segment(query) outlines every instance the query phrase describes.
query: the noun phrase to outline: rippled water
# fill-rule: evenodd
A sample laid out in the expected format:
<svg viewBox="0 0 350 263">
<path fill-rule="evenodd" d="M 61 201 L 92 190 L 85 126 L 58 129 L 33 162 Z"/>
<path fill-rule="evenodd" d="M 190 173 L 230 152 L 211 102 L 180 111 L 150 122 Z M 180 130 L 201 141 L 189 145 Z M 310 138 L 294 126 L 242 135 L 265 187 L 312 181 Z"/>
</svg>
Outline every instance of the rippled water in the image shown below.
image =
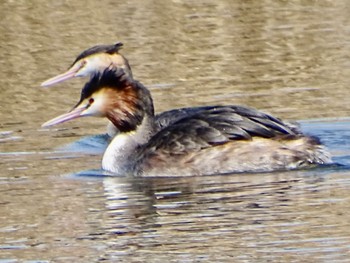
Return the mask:
<svg viewBox="0 0 350 263">
<path fill-rule="evenodd" d="M 350 4 L 346 1 L 155 1 L 46 1 L 6 1 L 0 3 L 0 38 L 3 44 L 0 50 L 0 207 L 0 262 L 289 262 L 349 262 L 350 254 L 350 178 L 350 139 L 349 96 Z M 82 50 L 99 43 L 107 44 L 122 41 L 125 45 L 123 52 L 130 61 L 135 77 L 151 89 L 157 111 L 186 106 L 220 104 L 240 104 L 254 107 L 286 119 L 300 121 L 303 131 L 320 137 L 330 150 L 339 166 L 280 173 L 244 174 L 191 178 L 117 178 L 101 176 L 100 163 L 104 143 L 105 121 L 85 118 L 47 130 L 39 128 L 43 122 L 70 109 L 77 101 L 84 80 L 77 79 L 50 89 L 39 88 L 41 82 L 65 70 Z"/>
</svg>

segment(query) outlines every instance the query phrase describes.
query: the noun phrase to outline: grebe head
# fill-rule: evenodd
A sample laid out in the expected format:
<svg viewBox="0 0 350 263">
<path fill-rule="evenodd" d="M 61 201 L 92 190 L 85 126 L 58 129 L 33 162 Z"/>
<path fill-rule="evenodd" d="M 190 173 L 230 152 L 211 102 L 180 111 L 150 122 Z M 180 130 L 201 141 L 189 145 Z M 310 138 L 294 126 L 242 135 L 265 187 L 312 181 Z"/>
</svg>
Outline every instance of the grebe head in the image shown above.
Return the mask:
<svg viewBox="0 0 350 263">
<path fill-rule="evenodd" d="M 42 127 L 46 127 L 51 126 L 81 117 L 89 116 L 102 117 L 108 118 L 120 132 L 125 132 L 133 130 L 141 123 L 145 114 L 153 117 L 154 113 L 152 100 L 148 90 L 128 76 L 122 69 L 108 68 L 101 73 L 96 73 L 84 87 L 82 90 L 80 100 L 70 112 L 59 116 L 43 124 Z"/>
<path fill-rule="evenodd" d="M 102 72 L 107 68 L 122 68 L 126 74 L 132 77 L 131 69 L 128 62 L 126 58 L 119 53 L 119 51 L 123 45 L 121 42 L 119 42 L 113 45 L 101 45 L 95 46 L 84 51 L 78 56 L 66 72 L 49 79 L 42 83 L 41 86 L 46 87 L 68 80 L 75 77 L 80 77 L 91 76 L 96 73 Z"/>
</svg>

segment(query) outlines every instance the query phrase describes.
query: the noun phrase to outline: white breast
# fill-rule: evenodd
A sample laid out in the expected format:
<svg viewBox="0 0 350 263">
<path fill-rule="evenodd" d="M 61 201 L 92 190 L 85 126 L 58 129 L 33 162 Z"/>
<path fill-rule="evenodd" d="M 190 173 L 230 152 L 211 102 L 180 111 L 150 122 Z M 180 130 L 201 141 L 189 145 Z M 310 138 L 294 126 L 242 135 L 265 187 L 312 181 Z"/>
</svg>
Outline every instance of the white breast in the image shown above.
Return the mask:
<svg viewBox="0 0 350 263">
<path fill-rule="evenodd" d="M 117 134 L 107 148 L 103 156 L 102 163 L 102 168 L 107 171 L 118 174 L 124 174 L 129 166 L 131 161 L 130 156 L 132 155 L 137 144 L 133 138 L 133 132 L 128 133 Z"/>
</svg>

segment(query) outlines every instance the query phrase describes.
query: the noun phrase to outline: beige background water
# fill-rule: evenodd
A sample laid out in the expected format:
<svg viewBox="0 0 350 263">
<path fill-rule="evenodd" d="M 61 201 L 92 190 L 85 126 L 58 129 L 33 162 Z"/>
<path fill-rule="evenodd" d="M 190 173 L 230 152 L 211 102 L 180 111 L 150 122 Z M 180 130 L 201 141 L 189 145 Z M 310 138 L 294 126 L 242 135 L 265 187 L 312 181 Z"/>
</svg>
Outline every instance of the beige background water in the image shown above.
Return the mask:
<svg viewBox="0 0 350 263">
<path fill-rule="evenodd" d="M 84 135 L 103 133 L 105 129 L 105 120 L 86 119 L 65 124 L 51 130 L 40 129 L 40 125 L 47 120 L 70 109 L 77 102 L 84 80 L 78 78 L 47 90 L 39 87 L 42 81 L 64 71 L 81 51 L 96 44 L 110 44 L 121 40 L 125 45 L 123 53 L 129 59 L 135 77 L 151 89 L 158 112 L 177 107 L 218 104 L 241 104 L 257 108 L 289 120 L 349 117 L 350 101 L 348 94 L 350 66 L 350 1 L 224 1 L 180 1 L 133 0 L 123 1 L 5 1 L 0 2 L 0 95 L 0 170 L 0 262 L 15 262 L 23 260 L 48 262 L 227 262 L 348 262 L 350 246 L 349 216 L 349 172 L 302 172 L 231 176 L 180 180 L 137 180 L 122 178 L 92 179 L 69 179 L 64 174 L 99 167 L 100 157 L 93 155 L 60 155 L 54 151 L 55 147 L 75 140 Z"/>
</svg>

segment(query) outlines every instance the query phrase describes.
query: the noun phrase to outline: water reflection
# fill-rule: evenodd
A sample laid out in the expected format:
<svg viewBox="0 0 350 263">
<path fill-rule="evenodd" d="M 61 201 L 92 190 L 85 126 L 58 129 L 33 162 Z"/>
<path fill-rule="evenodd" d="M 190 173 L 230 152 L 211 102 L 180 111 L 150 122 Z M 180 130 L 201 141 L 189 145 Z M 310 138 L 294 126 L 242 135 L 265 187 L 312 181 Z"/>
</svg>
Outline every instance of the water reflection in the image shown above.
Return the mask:
<svg viewBox="0 0 350 263">
<path fill-rule="evenodd" d="M 307 259 L 314 261 L 321 257 L 332 260 L 344 258 L 350 241 L 347 222 L 349 201 L 348 192 L 350 187 L 347 170 L 336 170 L 331 167 L 327 169 L 265 174 L 253 174 L 184 178 L 146 178 L 65 176 L 61 177 L 27 178 L 4 178 L 1 182 L 0 200 L 2 200 L 0 236 L 2 254 L 8 258 L 14 257 L 30 259 L 42 259 L 53 258 L 59 261 L 70 261 L 80 257 L 85 262 L 101 260 L 127 262 L 136 259 L 145 262 L 149 259 L 183 261 L 194 258 L 198 260 L 229 262 L 233 258 L 244 261 L 249 259 L 282 261 Z"/>
<path fill-rule="evenodd" d="M 285 260 L 289 258 L 302 259 L 307 253 L 310 259 L 314 259 L 323 254 L 331 258 L 337 258 L 340 252 L 347 252 L 348 233 L 334 231 L 333 227 L 343 219 L 334 221 L 333 216 L 347 199 L 330 199 L 326 193 L 329 189 L 327 178 L 310 172 L 294 174 L 292 179 L 289 173 L 280 173 L 264 176 L 259 175 L 229 176 L 177 179 L 140 179 L 107 178 L 103 180 L 105 195 L 105 222 L 99 232 L 103 232 L 109 244 L 102 258 L 110 260 L 122 260 L 130 257 L 144 259 L 156 254 L 158 260 L 172 258 L 179 260 L 191 259 L 226 260 L 233 256 L 239 258 L 254 254 L 261 259 Z M 318 215 L 321 205 L 324 215 L 321 219 Z M 267 251 L 278 254 L 272 257 Z M 342 186 L 341 191 L 350 186 Z M 328 208 L 323 204 L 329 204 Z M 308 214 L 304 213 L 307 208 Z"/>
</svg>

